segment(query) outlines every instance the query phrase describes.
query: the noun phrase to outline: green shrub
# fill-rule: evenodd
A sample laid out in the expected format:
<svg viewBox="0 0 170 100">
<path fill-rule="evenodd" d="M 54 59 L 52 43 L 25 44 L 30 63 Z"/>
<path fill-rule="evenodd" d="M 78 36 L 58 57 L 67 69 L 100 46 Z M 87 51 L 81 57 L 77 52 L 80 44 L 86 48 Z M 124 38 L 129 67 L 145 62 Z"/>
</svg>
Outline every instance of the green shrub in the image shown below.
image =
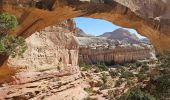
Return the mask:
<svg viewBox="0 0 170 100">
<path fill-rule="evenodd" d="M 143 64 L 142 67 L 145 71 L 148 71 L 149 70 L 149 66 L 147 64 Z"/>
<path fill-rule="evenodd" d="M 159 61 L 160 60 L 162 64 L 161 67 L 166 68 L 170 68 L 170 50 L 168 50 L 164 53 L 166 54 L 164 54 L 159 57 Z"/>
<path fill-rule="evenodd" d="M 8 35 L 8 32 L 15 29 L 18 23 L 17 24 L 17 19 L 15 18 L 16 17 L 7 13 L 0 13 L 0 30 L 1 28 L 0 33 L 0 54 L 6 56 L 10 56 L 15 57 L 16 55 L 21 56 L 25 51 L 27 47 L 26 44 L 25 39 L 21 37 L 11 36 Z"/>
<path fill-rule="evenodd" d="M 128 79 L 134 77 L 134 74 L 133 73 L 129 71 L 126 71 L 120 74 L 122 75 L 119 77 Z"/>
<path fill-rule="evenodd" d="M 141 82 L 146 79 L 147 76 L 144 74 L 140 73 L 136 75 L 138 79 L 139 82 Z"/>
<path fill-rule="evenodd" d="M 135 81 L 133 80 L 127 80 L 127 85 L 130 87 L 135 85 Z"/>
<path fill-rule="evenodd" d="M 114 89 L 116 90 L 108 90 L 108 94 L 109 100 L 119 100 L 116 98 L 118 98 L 121 93 L 122 92 L 118 89 Z"/>
<path fill-rule="evenodd" d="M 151 81 L 152 87 L 150 91 L 158 98 L 161 100 L 166 100 L 166 98 L 170 98 L 170 74 L 166 75 L 164 75 L 155 77 L 151 79 Z"/>
<path fill-rule="evenodd" d="M 152 74 L 150 82 L 151 84 L 150 92 L 156 97 L 160 100 L 169 100 L 170 96 L 170 50 L 168 50 L 165 54 L 160 56 L 159 59 L 160 63 L 161 61 L 161 66 L 157 67 L 157 70 L 158 68 L 160 72 L 158 72 L 160 73 L 154 76 Z"/>
<path fill-rule="evenodd" d="M 141 67 L 143 65 L 141 64 L 143 63 L 139 62 L 134 63 L 136 64 L 136 67 Z"/>
<path fill-rule="evenodd" d="M 108 83 L 107 82 L 107 77 L 106 73 L 102 73 L 102 78 L 101 78 L 104 84 Z"/>
<path fill-rule="evenodd" d="M 79 65 L 82 71 L 86 71 L 92 68 L 92 66 L 88 64 L 82 63 Z"/>
<path fill-rule="evenodd" d="M 99 71 L 108 71 L 108 67 L 103 63 L 95 65 L 101 70 Z"/>
<path fill-rule="evenodd" d="M 110 76 L 113 78 L 115 78 L 119 75 L 118 72 L 114 71 L 109 71 Z"/>
<path fill-rule="evenodd" d="M 122 95 L 119 99 L 120 100 L 155 100 L 157 99 L 148 93 L 141 91 L 141 89 L 136 87 L 135 87 L 131 89 L 127 92 Z"/>
<path fill-rule="evenodd" d="M 107 83 L 107 78 L 108 80 L 106 73 L 102 73 L 102 75 L 101 79 L 103 82 L 102 87 L 101 85 L 100 90 L 107 89 L 111 86 L 108 86 Z"/>
<path fill-rule="evenodd" d="M 116 80 L 115 85 L 115 87 L 119 87 L 124 81 L 120 78 L 121 79 Z"/>
<path fill-rule="evenodd" d="M 0 54 L 7 55 L 9 55 L 13 57 L 18 56 L 16 55 L 20 56 L 24 53 L 27 47 L 26 44 L 25 39 L 21 37 L 18 37 L 5 35 L 5 36 L 1 38 L 0 47 Z"/>
<path fill-rule="evenodd" d="M 84 88 L 84 90 L 88 93 L 93 93 L 93 88 L 91 87 L 87 87 L 89 88 Z"/>
<path fill-rule="evenodd" d="M 16 17 L 7 13 L 3 12 L 1 12 L 0 15 L 0 24 L 1 34 L 4 33 L 9 32 L 7 31 L 14 30 L 15 29 L 18 23 Z"/>
</svg>

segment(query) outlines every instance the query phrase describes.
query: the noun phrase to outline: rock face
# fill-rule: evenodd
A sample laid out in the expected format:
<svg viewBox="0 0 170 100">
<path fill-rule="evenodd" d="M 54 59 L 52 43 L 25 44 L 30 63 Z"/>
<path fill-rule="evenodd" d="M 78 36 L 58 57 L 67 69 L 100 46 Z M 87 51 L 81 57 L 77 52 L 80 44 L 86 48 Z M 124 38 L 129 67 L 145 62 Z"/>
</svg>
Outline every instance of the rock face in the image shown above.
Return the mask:
<svg viewBox="0 0 170 100">
<path fill-rule="evenodd" d="M 154 56 L 155 52 L 153 48 L 153 46 L 146 44 L 132 44 L 132 45 L 124 43 L 120 41 L 107 39 L 106 38 L 98 37 L 78 37 L 79 45 L 80 45 L 79 52 L 79 60 L 80 64 L 82 62 L 90 64 L 104 63 L 109 64 L 123 63 L 128 62 L 139 60 L 149 59 L 151 58 L 155 58 Z"/>
<path fill-rule="evenodd" d="M 49 1 L 43 0 L 12 0 L 14 1 L 8 0 L 1 0 L 1 2 L 0 9 L 16 15 L 19 22 L 19 25 L 17 29 L 17 33 L 22 36 L 27 37 L 29 36 L 36 31 L 55 24 L 70 18 L 83 16 L 86 17 L 96 18 L 103 19 L 110 21 L 114 24 L 116 24 L 124 27 L 133 28 L 137 30 L 140 34 L 145 36 L 149 38 L 154 45 L 161 51 L 168 49 L 169 48 L 170 48 L 169 42 L 170 44 L 170 33 L 169 35 L 170 27 L 170 9 L 169 4 L 170 6 L 170 1 L 168 0 L 112 0 L 47 0 Z"/>
<path fill-rule="evenodd" d="M 93 48 L 80 48 L 80 61 L 84 61 L 82 62 L 92 64 L 103 63 L 108 64 L 110 65 L 120 63 L 130 62 L 138 60 L 150 59 L 152 56 L 152 48 L 148 47 L 132 46 L 116 46 L 118 47 L 106 48 L 101 47 Z"/>
<path fill-rule="evenodd" d="M 59 25 L 54 26 L 45 28 L 44 30 L 35 33 L 28 38 L 26 39 L 27 43 L 28 49 L 24 54 L 23 57 L 18 57 L 9 61 L 13 67 L 14 66 L 15 66 L 24 68 L 32 70 L 44 70 L 52 68 L 56 68 L 56 66 L 60 67 L 59 69 L 63 70 L 65 67 L 72 68 L 69 66 L 77 66 L 78 64 L 77 60 L 78 58 L 78 46 L 76 38 L 74 35 L 75 35 L 74 26 L 72 30 L 71 27 L 73 26 L 69 24 L 73 22 L 72 20 L 67 20 L 66 22 Z"/>
<path fill-rule="evenodd" d="M 82 61 L 85 63 L 93 64 L 100 63 L 112 64 L 129 62 L 138 60 L 149 59 L 155 59 L 155 51 L 152 45 L 146 44 L 132 44 L 117 40 L 109 39 L 108 39 L 104 37 L 78 37 L 79 51 L 79 60 L 80 64 Z"/>
<path fill-rule="evenodd" d="M 8 60 L 8 64 L 9 68 L 14 69 L 16 72 L 11 76 L 12 71 L 8 73 L 9 77 L 3 80 L 1 77 L 1 84 L 4 84 L 0 88 L 0 99 L 37 99 L 35 100 L 44 98 L 48 100 L 56 98 L 60 100 L 71 100 L 72 98 L 76 99 L 83 99 L 86 95 L 86 94 L 80 85 L 81 81 L 82 81 L 78 65 L 78 45 L 77 41 L 75 37 L 75 25 L 73 20 L 68 20 L 63 22 L 58 25 L 45 28 L 39 32 L 36 32 L 26 39 L 28 47 L 27 51 L 23 55 L 23 57 L 11 58 Z M 72 91 L 76 91 L 73 95 Z"/>
<path fill-rule="evenodd" d="M 101 35 L 98 37 L 105 37 L 109 39 L 111 39 L 123 41 L 127 41 L 128 43 L 139 44 L 141 42 L 139 38 L 135 35 L 129 32 L 129 31 L 122 28 L 120 28 L 112 32 L 108 32 Z"/>
</svg>

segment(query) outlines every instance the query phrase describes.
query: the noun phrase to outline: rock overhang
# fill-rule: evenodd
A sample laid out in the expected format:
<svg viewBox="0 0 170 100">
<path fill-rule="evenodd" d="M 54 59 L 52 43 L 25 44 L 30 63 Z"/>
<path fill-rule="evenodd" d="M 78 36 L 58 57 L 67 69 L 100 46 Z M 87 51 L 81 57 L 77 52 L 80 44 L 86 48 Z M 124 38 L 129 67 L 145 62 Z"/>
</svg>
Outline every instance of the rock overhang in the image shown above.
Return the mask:
<svg viewBox="0 0 170 100">
<path fill-rule="evenodd" d="M 74 0 L 37 0 L 33 2 L 32 0 L 26 0 L 22 1 L 14 0 L 12 1 L 8 0 L 4 0 L 3 2 L 2 0 L 1 8 L 5 11 L 15 14 L 17 16 L 19 23 L 17 30 L 18 35 L 20 35 L 26 37 L 30 36 L 31 34 L 48 26 L 50 26 L 58 23 L 70 18 L 81 17 L 88 17 L 107 20 L 113 23 L 114 24 L 125 27 L 130 28 L 136 29 L 140 34 L 145 36 L 149 38 L 155 47 L 159 49 L 159 51 L 163 51 L 170 48 L 170 33 L 169 35 L 170 29 L 169 31 L 170 23 L 170 6 L 169 8 L 170 1 L 166 0 L 135 0 L 137 1 L 129 0 Z"/>
</svg>

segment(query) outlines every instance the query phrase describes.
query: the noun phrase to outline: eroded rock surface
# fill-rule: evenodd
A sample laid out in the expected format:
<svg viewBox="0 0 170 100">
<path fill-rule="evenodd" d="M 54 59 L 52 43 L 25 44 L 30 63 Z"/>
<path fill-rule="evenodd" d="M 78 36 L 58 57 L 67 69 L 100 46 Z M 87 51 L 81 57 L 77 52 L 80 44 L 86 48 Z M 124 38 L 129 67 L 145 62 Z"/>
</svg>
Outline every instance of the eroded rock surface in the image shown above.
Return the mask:
<svg viewBox="0 0 170 100">
<path fill-rule="evenodd" d="M 145 36 L 149 38 L 154 45 L 161 51 L 165 50 L 169 48 L 170 38 L 169 32 L 170 22 L 170 14 L 169 9 L 170 1 L 168 0 L 112 0 L 47 0 L 49 1 L 43 0 L 39 0 L 35 1 L 29 0 L 12 0 L 14 1 L 8 0 L 2 0 L 1 3 L 1 9 L 8 12 L 12 13 L 16 15 L 18 19 L 20 24 L 17 30 L 18 35 L 21 35 L 27 37 L 29 36 L 36 31 L 55 24 L 70 18 L 81 16 L 83 17 L 87 17 L 103 19 L 110 21 L 114 24 L 116 24 L 124 27 L 133 28 L 137 30 L 140 34 Z"/>
<path fill-rule="evenodd" d="M 6 71 L 9 73 L 3 73 L 2 71 L 3 76 L 9 76 L 0 78 L 1 83 L 0 90 L 0 99 L 18 99 L 16 100 L 25 99 L 34 99 L 38 100 L 41 99 L 50 100 L 53 98 L 58 98 L 58 100 L 70 100 L 73 98 L 77 100 L 82 99 L 87 96 L 81 86 L 82 78 L 79 70 L 78 63 L 78 45 L 77 41 L 75 37 L 75 32 L 74 30 L 75 26 L 74 21 L 70 19 L 70 20 L 65 21 L 56 26 L 48 27 L 43 30 L 36 32 L 26 39 L 27 44 L 28 48 L 22 57 L 10 58 L 9 57 L 8 64 L 9 69 L 14 69 L 15 73 L 9 70 Z M 76 91 L 73 95 L 72 91 Z"/>
</svg>

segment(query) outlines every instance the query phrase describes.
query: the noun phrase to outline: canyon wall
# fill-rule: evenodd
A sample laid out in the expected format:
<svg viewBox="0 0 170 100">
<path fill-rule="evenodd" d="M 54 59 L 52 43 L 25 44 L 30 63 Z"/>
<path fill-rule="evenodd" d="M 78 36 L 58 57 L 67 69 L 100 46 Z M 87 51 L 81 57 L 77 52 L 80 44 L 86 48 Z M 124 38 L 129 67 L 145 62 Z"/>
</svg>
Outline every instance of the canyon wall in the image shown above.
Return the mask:
<svg viewBox="0 0 170 100">
<path fill-rule="evenodd" d="M 106 48 L 102 47 L 94 47 L 96 48 L 84 47 L 80 48 L 79 53 L 80 57 L 79 61 L 81 62 L 83 61 L 84 63 L 93 64 L 101 63 L 110 64 L 118 64 L 122 63 L 135 61 L 139 60 L 143 60 L 152 58 L 152 52 L 154 51 L 152 47 L 146 46 L 130 46 L 127 45 L 123 46 L 119 46 Z"/>
<path fill-rule="evenodd" d="M 78 64 L 77 60 L 78 58 L 78 46 L 77 41 L 75 36 L 74 38 L 75 33 L 74 28 L 74 21 L 72 20 L 68 20 L 56 26 L 54 26 L 48 27 L 38 32 L 36 32 L 28 38 L 26 40 L 28 48 L 24 54 L 23 53 L 23 57 L 17 57 L 14 59 L 9 59 L 10 64 L 14 67 L 14 66 L 24 68 L 31 70 L 44 70 L 52 68 L 56 68 L 56 66 L 60 67 L 59 69 L 63 70 L 66 67 L 70 68 L 73 66 L 77 66 Z"/>
<path fill-rule="evenodd" d="M 29 99 L 34 99 L 38 100 L 43 99 L 52 100 L 56 98 L 59 100 L 63 100 L 80 99 L 85 97 L 86 95 L 80 84 L 82 80 L 79 69 L 78 64 L 78 45 L 77 40 L 74 35 L 75 35 L 75 25 L 74 20 L 70 19 L 57 25 L 48 27 L 38 32 L 36 32 L 26 39 L 26 42 L 28 47 L 26 51 L 23 56 L 19 56 L 15 58 L 8 58 L 8 69 L 5 70 L 9 73 L 1 73 L 6 77 L 1 77 L 0 80 L 1 84 L 0 89 L 0 99 L 4 100 L 5 99 L 18 99 L 16 100 L 24 99 L 28 100 Z M 13 69 L 15 72 L 10 71 L 9 69 Z M 76 91 L 73 95 L 72 91 Z"/>
<path fill-rule="evenodd" d="M 92 64 L 103 63 L 111 65 L 113 64 L 130 62 L 139 60 L 150 59 L 156 59 L 155 54 L 155 50 L 153 46 L 146 43 L 142 43 L 142 42 L 137 44 L 133 44 L 123 40 L 124 38 L 124 36 L 122 36 L 122 41 L 115 39 L 109 39 L 106 37 L 77 37 L 79 46 L 79 61 L 80 63 L 84 62 L 85 63 Z M 130 35 L 125 38 L 131 38 L 131 35 Z M 119 32 L 119 34 L 123 34 L 123 32 Z M 114 36 L 113 33 L 112 35 Z"/>
</svg>

